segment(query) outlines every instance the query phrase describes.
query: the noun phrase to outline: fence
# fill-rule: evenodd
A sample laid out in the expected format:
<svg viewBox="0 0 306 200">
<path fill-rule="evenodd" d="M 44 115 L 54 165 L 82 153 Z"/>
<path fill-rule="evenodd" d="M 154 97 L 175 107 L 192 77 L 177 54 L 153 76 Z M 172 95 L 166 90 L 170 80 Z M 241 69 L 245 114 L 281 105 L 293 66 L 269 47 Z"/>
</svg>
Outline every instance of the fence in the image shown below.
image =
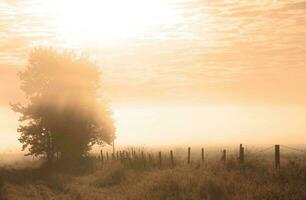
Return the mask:
<svg viewBox="0 0 306 200">
<path fill-rule="evenodd" d="M 253 152 L 249 152 L 246 154 L 245 147 L 240 143 L 238 150 L 239 150 L 237 158 L 240 164 L 243 165 L 245 162 L 246 155 L 247 156 L 258 155 L 268 151 L 274 149 L 274 160 L 273 164 L 276 169 L 280 169 L 281 163 L 281 147 L 285 149 L 302 153 L 306 154 L 306 150 L 296 148 L 283 145 L 276 144 Z M 152 163 L 154 157 L 154 153 L 145 153 L 144 151 L 138 152 L 134 149 L 129 149 L 131 150 L 115 151 L 112 154 L 112 160 L 125 161 L 123 160 L 136 161 L 141 161 L 148 162 Z M 173 167 L 176 165 L 174 151 L 170 150 L 168 156 L 160 151 L 158 151 L 156 156 L 157 158 L 157 164 L 160 168 L 167 162 Z M 99 160 L 103 163 L 109 162 L 110 161 L 108 152 L 103 153 L 102 149 L 100 152 Z M 221 162 L 226 163 L 227 159 L 227 150 L 225 149 L 221 150 L 220 160 Z M 188 165 L 190 165 L 192 160 L 191 157 L 191 147 L 187 147 L 187 158 L 186 160 Z M 205 160 L 204 149 L 205 148 L 201 148 L 200 155 L 200 160 L 203 164 Z M 106 156 L 106 161 L 105 159 Z"/>
</svg>

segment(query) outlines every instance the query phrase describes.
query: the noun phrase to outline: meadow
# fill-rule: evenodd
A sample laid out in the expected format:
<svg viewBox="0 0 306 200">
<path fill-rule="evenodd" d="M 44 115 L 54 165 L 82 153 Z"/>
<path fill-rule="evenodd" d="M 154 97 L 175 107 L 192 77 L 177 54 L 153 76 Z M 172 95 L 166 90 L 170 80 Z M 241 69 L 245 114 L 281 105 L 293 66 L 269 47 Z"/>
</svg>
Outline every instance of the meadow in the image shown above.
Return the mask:
<svg viewBox="0 0 306 200">
<path fill-rule="evenodd" d="M 16 169 L 13 164 L 2 167 L 0 171 L 1 178 L 0 187 L 0 199 L 32 199 L 76 199 L 80 200 L 99 199 L 138 200 L 146 199 L 150 200 L 161 199 L 185 200 L 189 199 L 230 200 L 243 199 L 247 200 L 256 199 L 260 200 L 265 199 L 301 200 L 306 199 L 306 160 L 304 155 L 290 152 L 282 152 L 281 167 L 275 170 L 273 152 L 268 152 L 257 155 L 246 152 L 244 164 L 238 161 L 235 151 L 228 155 L 226 161 L 220 161 L 220 151 L 207 151 L 204 161 L 198 159 L 200 154 L 193 153 L 189 165 L 182 149 L 174 152 L 174 166 L 166 155 L 167 151 L 163 151 L 162 164 L 159 163 L 158 152 L 153 152 L 149 160 L 147 155 L 142 158 L 139 150 L 137 158 L 125 157 L 106 160 L 97 159 L 97 155 L 93 155 L 77 163 L 69 163 L 59 162 L 49 166 L 39 160 L 33 161 L 29 160 L 24 162 L 24 166 Z"/>
</svg>

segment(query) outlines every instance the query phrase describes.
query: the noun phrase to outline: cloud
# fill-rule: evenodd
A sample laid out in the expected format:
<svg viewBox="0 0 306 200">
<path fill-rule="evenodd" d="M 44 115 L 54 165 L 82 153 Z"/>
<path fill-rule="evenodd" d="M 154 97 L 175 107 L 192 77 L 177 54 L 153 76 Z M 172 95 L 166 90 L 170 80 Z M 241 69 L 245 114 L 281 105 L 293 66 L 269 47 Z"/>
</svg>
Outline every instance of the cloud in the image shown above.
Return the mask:
<svg viewBox="0 0 306 200">
<path fill-rule="evenodd" d="M 301 1 L 303 2 L 290 3 L 285 6 L 284 7 L 285 11 L 287 9 L 306 9 L 306 1 Z"/>
<path fill-rule="evenodd" d="M 0 45 L 0 52 L 9 51 L 13 51 L 17 49 L 24 48 L 27 44 L 27 40 L 23 38 L 19 37 L 15 38 L 11 38 L 7 40 L 2 42 Z"/>
<path fill-rule="evenodd" d="M 305 100 L 302 94 L 306 86 L 305 68 L 306 58 L 306 22 L 305 1 L 240 1 L 214 0 L 202 1 L 198 0 L 178 1 L 169 0 L 169 4 L 177 20 L 173 23 L 166 20 L 155 29 L 119 42 L 121 45 L 107 45 L 100 41 L 93 40 L 87 40 L 81 37 L 71 38 L 62 38 L 57 32 L 52 20 L 52 16 L 47 16 L 43 12 L 38 10 L 34 0 L 21 5 L 19 1 L 10 1 L 0 2 L 0 29 L 5 31 L 0 31 L 0 55 L 1 63 L 18 64 L 25 63 L 27 52 L 31 47 L 43 45 L 58 47 L 70 47 L 65 45 L 68 39 L 75 41 L 73 48 L 87 50 L 103 68 L 104 74 L 105 89 L 112 100 L 117 101 L 124 101 L 128 99 L 175 99 L 180 98 L 219 101 L 250 101 L 283 102 L 292 103 L 298 100 L 301 104 Z M 10 89 L 2 89 L 6 94 L 5 100 L 17 85 Z M 1 65 L 3 74 L 6 70 L 12 74 L 7 66 Z"/>
<path fill-rule="evenodd" d="M 17 74 L 19 69 L 15 66 L 7 65 L 0 64 L 0 107 L 4 106 L 5 107 L 9 106 L 9 103 L 16 103 L 22 100 L 23 100 L 23 95 L 20 89 L 19 88 L 19 80 Z"/>
</svg>

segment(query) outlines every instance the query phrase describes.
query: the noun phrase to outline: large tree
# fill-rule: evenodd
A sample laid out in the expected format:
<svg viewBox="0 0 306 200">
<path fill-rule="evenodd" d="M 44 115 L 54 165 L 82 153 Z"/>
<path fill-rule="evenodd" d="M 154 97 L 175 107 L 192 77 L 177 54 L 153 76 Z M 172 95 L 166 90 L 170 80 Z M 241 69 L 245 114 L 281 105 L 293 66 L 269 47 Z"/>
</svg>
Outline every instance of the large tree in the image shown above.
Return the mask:
<svg viewBox="0 0 306 200">
<path fill-rule="evenodd" d="M 115 137 L 115 128 L 111 113 L 107 106 L 101 99 L 99 100 L 97 93 L 101 84 L 99 68 L 93 63 L 86 58 L 76 55 L 70 52 L 59 53 L 54 50 L 39 48 L 32 51 L 29 57 L 28 64 L 25 69 L 19 73 L 21 84 L 21 88 L 25 93 L 27 101 L 25 105 L 18 104 L 12 105 L 14 111 L 21 113 L 20 124 L 18 130 L 21 134 L 19 140 L 23 145 L 23 150 L 28 149 L 28 155 L 40 156 L 41 155 L 46 155 L 48 161 L 52 161 L 55 155 L 59 153 L 63 159 L 78 159 L 87 154 L 91 147 L 95 144 L 111 143 Z"/>
</svg>

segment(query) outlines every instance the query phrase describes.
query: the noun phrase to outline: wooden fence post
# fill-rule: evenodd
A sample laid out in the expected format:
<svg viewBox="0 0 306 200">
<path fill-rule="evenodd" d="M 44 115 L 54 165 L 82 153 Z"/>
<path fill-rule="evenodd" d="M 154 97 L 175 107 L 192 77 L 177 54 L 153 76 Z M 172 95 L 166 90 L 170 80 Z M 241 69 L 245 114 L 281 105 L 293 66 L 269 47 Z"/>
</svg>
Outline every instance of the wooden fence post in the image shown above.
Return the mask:
<svg viewBox="0 0 306 200">
<path fill-rule="evenodd" d="M 189 146 L 188 148 L 188 160 L 187 161 L 189 165 L 190 163 L 190 156 L 191 150 Z"/>
<path fill-rule="evenodd" d="M 136 154 L 134 148 L 133 150 L 132 148 L 132 156 L 134 160 L 136 156 Z"/>
<path fill-rule="evenodd" d="M 204 148 L 202 148 L 201 151 L 201 159 L 203 163 L 204 161 Z"/>
<path fill-rule="evenodd" d="M 134 160 L 138 160 L 138 156 L 136 151 L 134 151 Z"/>
<path fill-rule="evenodd" d="M 170 158 L 172 167 L 174 167 L 174 163 L 173 152 L 174 151 L 170 150 Z"/>
<path fill-rule="evenodd" d="M 123 151 L 120 151 L 120 160 L 123 160 Z"/>
<path fill-rule="evenodd" d="M 151 153 L 148 153 L 148 158 L 149 162 L 152 162 L 152 158 Z"/>
<path fill-rule="evenodd" d="M 131 160 L 130 152 L 128 150 L 127 153 L 128 160 Z"/>
<path fill-rule="evenodd" d="M 158 153 L 159 157 L 159 165 L 161 168 L 162 164 L 162 156 L 161 152 Z"/>
<path fill-rule="evenodd" d="M 242 144 L 240 144 L 239 151 L 239 161 L 242 165 L 244 162 L 244 146 L 243 148 Z"/>
<path fill-rule="evenodd" d="M 101 157 L 102 164 L 104 161 L 104 155 L 102 150 L 100 151 Z"/>
<path fill-rule="evenodd" d="M 113 151 L 112 153 L 115 155 L 115 141 L 114 139 L 112 145 Z"/>
<path fill-rule="evenodd" d="M 280 168 L 280 145 L 276 144 L 278 145 L 275 145 L 275 168 L 278 169 Z"/>
<path fill-rule="evenodd" d="M 226 151 L 225 148 L 222 152 L 222 154 L 221 161 L 225 162 L 226 160 Z"/>
<path fill-rule="evenodd" d="M 106 154 L 106 160 L 109 161 L 109 155 L 107 151 Z"/>
</svg>

